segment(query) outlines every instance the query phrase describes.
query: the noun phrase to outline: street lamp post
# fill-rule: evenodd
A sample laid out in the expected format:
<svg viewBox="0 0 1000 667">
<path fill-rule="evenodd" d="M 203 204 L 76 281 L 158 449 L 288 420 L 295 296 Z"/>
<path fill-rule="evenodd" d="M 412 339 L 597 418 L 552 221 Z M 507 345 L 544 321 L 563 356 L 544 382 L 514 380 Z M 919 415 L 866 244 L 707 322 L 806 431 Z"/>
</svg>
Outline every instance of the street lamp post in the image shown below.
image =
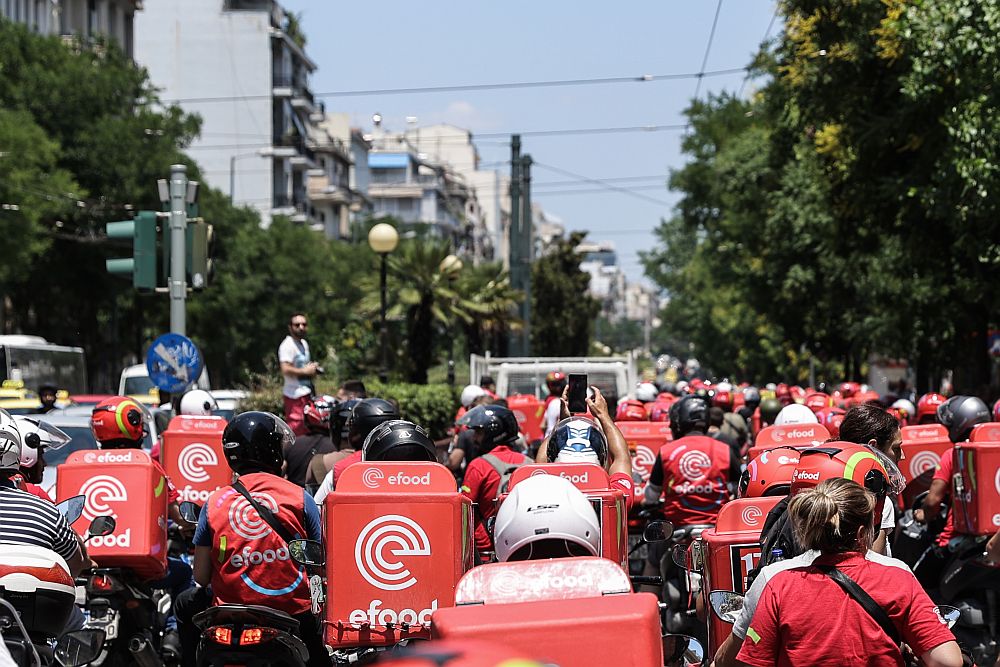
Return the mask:
<svg viewBox="0 0 1000 667">
<path fill-rule="evenodd" d="M 450 254 L 442 260 L 439 266 L 439 270 L 448 279 L 450 287 L 463 266 L 462 260 L 454 254 Z M 454 385 L 455 378 L 454 343 L 455 335 L 449 322 L 449 339 L 447 369 L 447 381 L 450 387 Z"/>
<path fill-rule="evenodd" d="M 388 381 L 388 358 L 386 313 L 387 307 L 387 255 L 397 247 L 399 237 L 397 231 L 392 225 L 385 223 L 378 223 L 371 228 L 368 235 L 368 243 L 372 250 L 380 255 L 380 336 L 381 358 L 379 380 L 384 383 Z"/>
</svg>

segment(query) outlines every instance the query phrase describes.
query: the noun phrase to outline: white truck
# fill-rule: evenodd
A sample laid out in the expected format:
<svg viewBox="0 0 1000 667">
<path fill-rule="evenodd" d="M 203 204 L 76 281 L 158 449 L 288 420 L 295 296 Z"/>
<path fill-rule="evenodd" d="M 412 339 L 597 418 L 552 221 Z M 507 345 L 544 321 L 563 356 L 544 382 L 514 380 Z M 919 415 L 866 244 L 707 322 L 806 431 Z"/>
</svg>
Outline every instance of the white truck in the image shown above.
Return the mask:
<svg viewBox="0 0 1000 667">
<path fill-rule="evenodd" d="M 530 394 L 541 400 L 548 395 L 545 380 L 548 373 L 555 371 L 566 373 L 586 373 L 590 384 L 597 386 L 608 399 L 610 404 L 627 397 L 633 397 L 638 378 L 636 362 L 632 355 L 615 357 L 493 357 L 488 354 L 484 356 L 472 354 L 470 358 L 470 384 L 478 385 L 482 376 L 487 375 L 492 377 L 496 383 L 496 394 L 505 397 L 517 394 Z"/>
</svg>

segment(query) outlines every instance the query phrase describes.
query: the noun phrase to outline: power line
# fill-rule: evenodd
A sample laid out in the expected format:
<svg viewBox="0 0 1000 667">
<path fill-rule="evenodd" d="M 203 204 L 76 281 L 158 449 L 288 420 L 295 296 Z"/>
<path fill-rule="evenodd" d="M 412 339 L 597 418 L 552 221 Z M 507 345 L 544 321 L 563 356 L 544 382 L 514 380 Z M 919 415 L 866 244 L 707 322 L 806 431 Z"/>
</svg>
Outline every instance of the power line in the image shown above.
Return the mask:
<svg viewBox="0 0 1000 667">
<path fill-rule="evenodd" d="M 774 11 L 766 29 L 764 36 L 760 43 L 766 42 L 770 36 L 771 31 L 778 15 L 780 7 L 780 5 L 776 2 Z M 751 76 L 752 71 L 749 66 L 737 94 L 737 98 L 742 97 L 743 92 L 746 85 Z"/>
<path fill-rule="evenodd" d="M 566 190 L 557 190 L 551 191 L 547 190 L 533 193 L 540 197 L 588 194 L 598 194 L 607 192 L 607 187 L 599 188 L 576 189 Z M 641 190 L 657 190 L 662 192 L 665 189 L 663 185 L 640 185 L 627 188 L 616 188 L 618 192 L 637 193 Z"/>
<path fill-rule="evenodd" d="M 694 99 L 697 100 L 700 90 L 711 48 L 713 43 L 722 4 L 722 0 L 718 0 L 716 9 L 707 44 L 697 78 L 697 82 L 694 94 Z"/>
<path fill-rule="evenodd" d="M 546 136 L 622 133 L 641 132 L 654 132 L 678 130 L 683 130 L 686 126 L 682 124 L 671 124 L 667 125 L 649 125 L 591 128 L 575 128 L 540 130 L 533 130 L 513 132 L 483 133 L 473 135 L 478 138 L 508 137 L 512 134 L 518 134 L 522 136 L 533 136 L 537 137 Z"/>
<path fill-rule="evenodd" d="M 731 68 L 704 72 L 704 64 L 699 72 L 689 73 L 647 74 L 636 76 L 627 76 L 495 83 L 370 89 L 335 91 L 312 93 L 314 98 L 364 96 L 487 90 L 613 84 L 676 80 L 721 76 L 745 72 L 747 67 Z M 254 95 L 167 99 L 164 103 L 207 103 L 246 100 L 272 99 L 272 94 L 258 94 Z"/>
<path fill-rule="evenodd" d="M 645 176 L 627 176 L 619 177 L 599 178 L 593 179 L 604 183 L 617 182 L 630 182 L 639 181 L 658 180 L 665 184 L 667 176 L 662 174 Z M 554 181 L 538 183 L 532 183 L 532 188 L 541 187 L 548 187 L 570 185 L 587 183 L 589 181 L 571 180 L 565 180 L 563 181 Z"/>
<path fill-rule="evenodd" d="M 605 189 L 614 191 L 660 205 L 667 206 L 672 206 L 669 202 L 661 200 L 624 188 L 610 184 L 604 183 L 600 180 L 591 178 L 578 173 L 573 172 L 539 162 L 532 163 L 540 168 L 572 178 L 579 179 L 595 184 Z"/>
</svg>

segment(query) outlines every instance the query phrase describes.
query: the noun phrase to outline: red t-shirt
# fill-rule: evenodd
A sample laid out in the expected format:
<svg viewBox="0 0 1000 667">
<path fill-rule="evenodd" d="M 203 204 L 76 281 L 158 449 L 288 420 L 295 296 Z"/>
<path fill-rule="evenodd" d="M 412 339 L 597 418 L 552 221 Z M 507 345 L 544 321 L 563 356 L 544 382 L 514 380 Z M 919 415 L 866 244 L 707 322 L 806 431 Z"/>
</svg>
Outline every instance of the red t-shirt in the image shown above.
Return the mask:
<svg viewBox="0 0 1000 667">
<path fill-rule="evenodd" d="M 860 604 L 846 594 L 838 584 L 813 566 L 778 571 L 765 585 L 737 660 L 759 667 L 866 665 L 873 667 L 904 664 L 899 649 Z M 819 556 L 814 563 L 834 565 L 857 583 L 885 610 L 899 631 L 902 639 L 918 655 L 955 638 L 934 610 L 935 606 L 908 569 L 866 559 L 858 553 Z"/>
<path fill-rule="evenodd" d="M 42 499 L 52 503 L 53 501 L 50 495 L 41 487 L 35 484 L 25 481 L 23 476 L 19 474 L 12 476 L 12 481 L 14 481 L 16 488 Z"/>
<path fill-rule="evenodd" d="M 948 495 L 951 495 L 953 468 L 953 447 L 946 450 L 942 455 L 939 463 L 935 470 L 932 480 L 943 480 L 947 485 Z M 954 535 L 953 509 L 949 509 L 944 527 L 937 537 L 936 542 L 937 546 L 945 547 Z"/>
<path fill-rule="evenodd" d="M 610 476 L 610 487 L 621 491 L 625 494 L 626 509 L 626 513 L 630 511 L 635 498 L 635 485 L 633 479 L 627 473 L 615 473 Z"/>
<path fill-rule="evenodd" d="M 359 450 L 346 457 L 336 462 L 333 469 L 333 479 L 334 487 L 335 489 L 340 476 L 346 468 L 355 463 L 361 462 L 363 459 L 363 452 Z"/>
<path fill-rule="evenodd" d="M 480 456 L 470 462 L 466 468 L 462 490 L 463 494 L 478 505 L 479 511 L 476 516 L 475 539 L 476 547 L 481 551 L 492 550 L 491 542 L 483 522 L 497 514 L 496 498 L 499 492 L 501 477 L 494 467 Z M 505 445 L 499 445 L 487 453 L 492 454 L 505 463 L 530 463 L 529 459 L 519 452 L 513 450 Z"/>
</svg>

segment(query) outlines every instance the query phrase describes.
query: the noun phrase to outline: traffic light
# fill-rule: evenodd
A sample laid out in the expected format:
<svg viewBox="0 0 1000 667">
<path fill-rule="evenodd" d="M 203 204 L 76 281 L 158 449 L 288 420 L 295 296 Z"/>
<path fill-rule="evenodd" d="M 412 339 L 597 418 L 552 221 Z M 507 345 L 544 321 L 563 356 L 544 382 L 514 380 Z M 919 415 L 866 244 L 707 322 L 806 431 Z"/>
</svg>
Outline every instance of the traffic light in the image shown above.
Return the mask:
<svg viewBox="0 0 1000 667">
<path fill-rule="evenodd" d="M 188 287 L 194 290 L 201 290 L 207 287 L 211 273 L 212 263 L 210 256 L 211 244 L 213 236 L 213 226 L 196 217 L 187 219 L 186 234 L 186 279 Z M 161 272 L 163 284 L 169 284 L 169 276 L 171 261 L 170 229 L 168 224 L 164 224 L 163 228 Z"/>
<path fill-rule="evenodd" d="M 121 275 L 131 274 L 134 288 L 141 291 L 153 291 L 157 286 L 157 213 L 152 211 L 140 211 L 133 220 L 106 223 L 106 233 L 108 238 L 117 239 L 132 239 L 132 258 L 106 259 L 106 269 L 109 273 Z"/>
</svg>

